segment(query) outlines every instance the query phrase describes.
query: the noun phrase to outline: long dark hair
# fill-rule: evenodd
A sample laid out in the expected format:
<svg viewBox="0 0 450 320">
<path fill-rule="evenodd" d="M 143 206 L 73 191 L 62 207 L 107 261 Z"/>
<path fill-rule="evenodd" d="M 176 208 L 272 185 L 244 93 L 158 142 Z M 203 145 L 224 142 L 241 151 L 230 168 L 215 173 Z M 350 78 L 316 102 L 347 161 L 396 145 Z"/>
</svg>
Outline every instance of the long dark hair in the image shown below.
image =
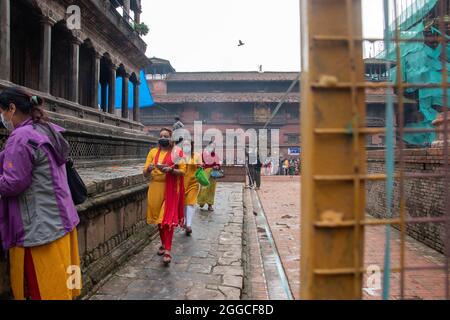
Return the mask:
<svg viewBox="0 0 450 320">
<path fill-rule="evenodd" d="M 22 89 L 17 87 L 12 87 L 4 90 L 0 95 L 0 108 L 5 111 L 9 109 L 10 104 L 14 104 L 18 110 L 22 113 L 26 115 L 30 115 L 34 123 L 42 123 L 47 121 L 47 118 L 42 108 L 43 103 L 43 99 L 38 96 L 32 96 Z"/>
</svg>

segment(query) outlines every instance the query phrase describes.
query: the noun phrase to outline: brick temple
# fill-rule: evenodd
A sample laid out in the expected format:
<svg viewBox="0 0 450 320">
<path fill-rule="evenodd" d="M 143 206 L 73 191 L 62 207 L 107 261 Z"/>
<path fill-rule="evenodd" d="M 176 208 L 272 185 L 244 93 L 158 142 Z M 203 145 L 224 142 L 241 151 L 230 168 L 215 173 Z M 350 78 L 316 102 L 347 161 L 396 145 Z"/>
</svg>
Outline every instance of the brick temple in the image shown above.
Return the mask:
<svg viewBox="0 0 450 320">
<path fill-rule="evenodd" d="M 152 58 L 152 63 L 147 69 L 147 77 L 153 96 L 156 105 L 151 109 L 143 109 L 141 116 L 145 129 L 152 137 L 159 133 L 159 129 L 164 126 L 171 126 L 174 122 L 174 117 L 178 116 L 192 133 L 194 121 L 202 120 L 204 132 L 212 127 L 218 129 L 225 133 L 226 129 L 257 129 L 262 129 L 279 103 L 283 101 L 283 106 L 269 124 L 266 129 L 280 129 L 280 158 L 291 156 L 292 151 L 300 149 L 300 116 L 299 112 L 300 94 L 299 83 L 295 85 L 290 93 L 285 97 L 287 91 L 291 85 L 299 76 L 299 72 L 176 72 L 167 60 Z"/>
</svg>

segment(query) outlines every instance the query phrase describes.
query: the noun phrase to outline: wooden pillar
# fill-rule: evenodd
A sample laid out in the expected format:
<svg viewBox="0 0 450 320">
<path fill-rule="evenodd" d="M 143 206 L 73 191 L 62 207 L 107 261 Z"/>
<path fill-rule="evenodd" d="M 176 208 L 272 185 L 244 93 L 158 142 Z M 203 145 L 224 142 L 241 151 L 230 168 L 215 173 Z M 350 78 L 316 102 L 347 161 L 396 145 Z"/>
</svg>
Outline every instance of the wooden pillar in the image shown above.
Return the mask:
<svg viewBox="0 0 450 320">
<path fill-rule="evenodd" d="M 10 81 L 11 77 L 10 46 L 10 0 L 0 0 L 0 79 Z"/>
<path fill-rule="evenodd" d="M 141 22 L 141 16 L 140 18 L 141 13 L 140 9 L 139 9 L 135 11 L 135 19 L 134 19 L 136 24 L 140 24 Z"/>
<path fill-rule="evenodd" d="M 111 65 L 110 74 L 109 90 L 108 99 L 108 111 L 111 115 L 115 113 L 115 105 L 116 85 L 116 80 L 117 66 L 115 65 Z"/>
<path fill-rule="evenodd" d="M 98 109 L 99 99 L 98 93 L 100 77 L 101 60 L 102 56 L 100 53 L 96 52 L 94 54 L 94 62 L 93 67 L 94 65 L 93 76 L 93 87 L 91 101 L 90 106 L 93 108 Z"/>
<path fill-rule="evenodd" d="M 136 24 L 140 24 L 141 23 L 141 19 L 142 7 L 141 2 L 140 0 L 136 0 L 137 7 L 135 11 L 135 19 L 134 19 Z"/>
<path fill-rule="evenodd" d="M 140 122 L 140 106 L 139 95 L 140 83 L 138 80 L 134 85 L 133 90 L 134 88 L 133 103 L 133 120 L 137 122 Z"/>
<path fill-rule="evenodd" d="M 74 102 L 79 103 L 79 60 L 80 46 L 82 42 L 78 39 L 73 39 L 71 43 L 71 64 L 69 88 L 70 94 L 69 99 Z"/>
<path fill-rule="evenodd" d="M 108 105 L 107 104 L 107 82 L 105 82 L 101 84 L 101 107 L 102 111 L 107 112 Z"/>
<path fill-rule="evenodd" d="M 130 0 L 123 0 L 123 6 L 124 18 L 127 20 L 125 21 L 130 21 Z"/>
<path fill-rule="evenodd" d="M 46 93 L 50 92 L 51 67 L 52 35 L 52 28 L 55 22 L 51 18 L 45 17 L 41 20 L 41 32 L 42 36 L 41 49 L 40 63 L 39 78 L 39 90 Z"/>
<path fill-rule="evenodd" d="M 125 72 L 122 78 L 123 79 L 122 84 L 122 118 L 128 119 L 128 106 L 129 94 L 129 90 L 128 85 L 129 87 L 129 81 L 130 75 L 126 73 Z"/>
</svg>

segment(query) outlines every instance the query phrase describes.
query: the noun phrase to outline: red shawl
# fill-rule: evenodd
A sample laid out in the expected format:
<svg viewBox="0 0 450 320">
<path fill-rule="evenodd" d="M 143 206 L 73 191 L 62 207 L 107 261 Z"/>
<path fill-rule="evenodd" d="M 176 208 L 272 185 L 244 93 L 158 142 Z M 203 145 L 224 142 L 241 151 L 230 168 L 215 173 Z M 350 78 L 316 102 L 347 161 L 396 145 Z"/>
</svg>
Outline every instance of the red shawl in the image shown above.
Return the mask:
<svg viewBox="0 0 450 320">
<path fill-rule="evenodd" d="M 163 218 L 162 225 L 177 226 L 184 226 L 184 200 L 185 196 L 184 183 L 184 176 L 176 176 L 170 173 L 166 173 L 165 200 L 165 209 Z M 171 167 L 175 167 L 172 157 L 172 150 L 169 150 L 166 155 L 162 163 Z M 160 148 L 159 148 L 154 162 L 157 166 L 161 150 Z M 183 156 L 182 151 L 180 151 L 179 156 L 181 159 Z M 178 186 L 177 182 L 179 181 L 180 186 L 180 190 L 178 191 Z"/>
</svg>

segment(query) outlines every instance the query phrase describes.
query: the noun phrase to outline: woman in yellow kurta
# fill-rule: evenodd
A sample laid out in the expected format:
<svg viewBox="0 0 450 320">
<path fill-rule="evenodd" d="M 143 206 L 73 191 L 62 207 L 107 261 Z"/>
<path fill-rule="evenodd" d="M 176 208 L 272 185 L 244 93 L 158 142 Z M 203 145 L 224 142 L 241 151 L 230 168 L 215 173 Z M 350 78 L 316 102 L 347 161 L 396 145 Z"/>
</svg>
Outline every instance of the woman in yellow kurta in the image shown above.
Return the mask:
<svg viewBox="0 0 450 320">
<path fill-rule="evenodd" d="M 185 231 L 188 236 L 192 234 L 192 221 L 195 211 L 195 207 L 197 203 L 197 199 L 200 187 L 200 186 L 195 176 L 196 171 L 201 167 L 202 163 L 201 157 L 198 153 L 194 153 L 194 145 L 193 141 L 187 140 L 183 142 L 183 150 L 186 158 L 186 162 L 187 166 L 186 173 L 184 180 L 185 194 Z"/>
<path fill-rule="evenodd" d="M 215 200 L 216 187 L 217 183 L 216 180 L 211 178 L 212 171 L 220 169 L 220 160 L 215 152 L 215 143 L 211 141 L 206 149 L 203 153 L 203 167 L 208 178 L 211 184 L 207 187 L 201 187 L 198 197 L 197 202 L 201 208 L 207 204 L 208 206 L 208 211 L 214 211 L 213 204 L 214 206 Z"/>
<path fill-rule="evenodd" d="M 175 228 L 184 224 L 184 175 L 186 171 L 186 167 L 183 157 L 182 150 L 173 146 L 172 133 L 170 129 L 163 128 L 160 132 L 159 146 L 150 150 L 144 169 L 144 176 L 151 176 L 151 181 L 149 185 L 148 193 L 147 224 L 157 224 L 158 226 L 162 245 L 158 251 L 158 255 L 164 256 L 163 261 L 166 265 L 170 264 L 172 258 L 171 253 L 172 241 Z"/>
</svg>

